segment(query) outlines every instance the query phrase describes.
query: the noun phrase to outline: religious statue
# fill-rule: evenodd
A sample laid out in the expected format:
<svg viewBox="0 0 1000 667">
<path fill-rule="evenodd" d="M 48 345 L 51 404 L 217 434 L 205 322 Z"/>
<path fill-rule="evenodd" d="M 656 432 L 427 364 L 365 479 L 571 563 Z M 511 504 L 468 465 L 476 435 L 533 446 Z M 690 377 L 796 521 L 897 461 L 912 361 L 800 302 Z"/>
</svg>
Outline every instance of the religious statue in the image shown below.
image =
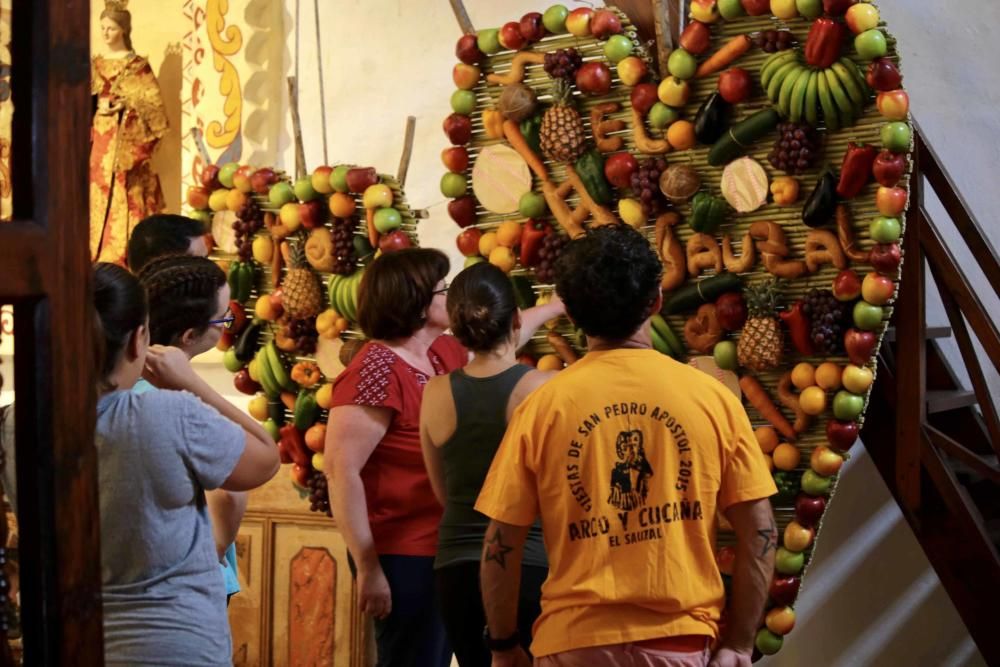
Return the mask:
<svg viewBox="0 0 1000 667">
<path fill-rule="evenodd" d="M 92 260 L 125 264 L 127 241 L 135 225 L 147 216 L 164 211 L 164 201 L 158 177 L 151 168 L 150 160 L 157 145 L 169 127 L 159 87 L 149 62 L 132 50 L 130 13 L 126 9 L 128 0 L 108 0 L 101 15 L 101 32 L 108 52 L 92 58 L 92 93 L 96 98 L 96 110 L 93 121 L 89 170 L 90 188 L 90 247 Z"/>
</svg>

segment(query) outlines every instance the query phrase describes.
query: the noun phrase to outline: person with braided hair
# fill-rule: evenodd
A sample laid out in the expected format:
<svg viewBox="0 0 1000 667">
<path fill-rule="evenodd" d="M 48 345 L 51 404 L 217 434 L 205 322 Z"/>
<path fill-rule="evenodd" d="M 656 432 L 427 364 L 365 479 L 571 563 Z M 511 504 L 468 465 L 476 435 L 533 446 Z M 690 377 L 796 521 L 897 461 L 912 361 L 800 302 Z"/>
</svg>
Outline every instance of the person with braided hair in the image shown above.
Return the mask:
<svg viewBox="0 0 1000 667">
<path fill-rule="evenodd" d="M 149 323 L 151 344 L 177 347 L 190 359 L 214 347 L 221 336 L 222 328 L 229 317 L 229 289 L 224 272 L 213 262 L 203 257 L 186 255 L 168 255 L 145 261 L 138 276 L 147 293 L 150 308 Z M 247 493 L 218 489 L 207 493 L 206 497 L 221 568 L 226 587 L 227 599 L 240 591 L 236 567 L 235 539 L 247 504 Z M 266 432 L 257 422 L 241 411 L 236 411 L 241 426 L 261 439 L 270 440 Z M 150 382 L 140 378 L 133 390 L 140 392 L 155 388 Z"/>
</svg>

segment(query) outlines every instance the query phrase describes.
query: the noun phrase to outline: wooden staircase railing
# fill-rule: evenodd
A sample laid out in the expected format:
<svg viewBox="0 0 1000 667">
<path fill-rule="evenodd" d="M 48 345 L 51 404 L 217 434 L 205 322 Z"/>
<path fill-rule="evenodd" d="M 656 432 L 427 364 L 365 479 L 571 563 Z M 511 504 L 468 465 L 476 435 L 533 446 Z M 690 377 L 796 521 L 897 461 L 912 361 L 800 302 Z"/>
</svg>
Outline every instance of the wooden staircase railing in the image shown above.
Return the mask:
<svg viewBox="0 0 1000 667">
<path fill-rule="evenodd" d="M 904 259 L 902 283 L 894 314 L 895 348 L 883 349 L 876 389 L 871 398 L 862 438 L 988 664 L 1000 664 L 1000 633 L 996 632 L 993 602 L 1000 593 L 1000 556 L 985 523 L 982 511 L 956 473 L 956 462 L 982 480 L 1000 508 L 1000 422 L 972 339 L 977 340 L 994 367 L 1000 373 L 1000 332 L 970 281 L 969 273 L 956 259 L 924 205 L 924 187 L 929 184 L 968 247 L 992 291 L 1000 296 L 1000 259 L 922 132 L 917 127 L 909 210 L 903 247 Z M 926 309 L 927 269 L 941 296 L 950 326 L 970 377 L 980 412 L 976 413 L 970 400 L 945 401 L 944 408 L 961 414 L 947 421 L 930 414 L 929 400 L 940 391 L 928 392 L 929 366 L 933 375 L 943 366 L 955 378 L 936 345 L 929 342 Z M 966 400 L 969 393 L 955 390 L 952 395 Z M 961 423 L 961 428 L 949 428 L 952 423 Z"/>
</svg>

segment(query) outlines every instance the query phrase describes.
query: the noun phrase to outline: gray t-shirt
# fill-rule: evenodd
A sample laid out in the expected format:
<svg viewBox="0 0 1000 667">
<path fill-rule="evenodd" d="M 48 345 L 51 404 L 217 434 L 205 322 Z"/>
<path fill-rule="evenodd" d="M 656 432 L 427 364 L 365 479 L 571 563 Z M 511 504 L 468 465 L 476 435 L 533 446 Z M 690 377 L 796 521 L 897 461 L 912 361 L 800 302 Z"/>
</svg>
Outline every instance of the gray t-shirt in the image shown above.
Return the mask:
<svg viewBox="0 0 1000 667">
<path fill-rule="evenodd" d="M 245 437 L 241 428 L 189 393 L 172 391 L 146 392 L 116 391 L 101 397 L 98 403 L 96 437 L 99 462 L 103 603 L 106 665 L 230 665 L 232 648 L 224 588 L 203 491 L 218 488 L 229 476 L 243 452 Z"/>
</svg>

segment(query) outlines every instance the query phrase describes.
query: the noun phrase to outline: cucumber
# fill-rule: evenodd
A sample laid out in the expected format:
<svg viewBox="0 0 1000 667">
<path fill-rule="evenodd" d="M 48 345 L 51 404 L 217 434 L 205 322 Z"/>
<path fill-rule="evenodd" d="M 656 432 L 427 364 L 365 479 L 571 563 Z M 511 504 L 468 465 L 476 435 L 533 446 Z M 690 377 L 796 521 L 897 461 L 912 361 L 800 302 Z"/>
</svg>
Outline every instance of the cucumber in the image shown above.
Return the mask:
<svg viewBox="0 0 1000 667">
<path fill-rule="evenodd" d="M 725 272 L 685 285 L 672 293 L 665 299 L 661 311 L 661 315 L 671 315 L 694 309 L 701 304 L 713 301 L 723 293 L 741 289 L 742 284 L 738 276 L 730 272 Z"/>
<path fill-rule="evenodd" d="M 532 288 L 531 283 L 525 276 L 513 276 L 510 278 L 513 289 L 516 304 L 519 309 L 524 310 L 531 308 L 536 304 L 536 296 Z"/>
<path fill-rule="evenodd" d="M 733 126 L 715 142 L 708 154 L 707 161 L 712 166 L 722 166 L 739 157 L 744 156 L 752 143 L 762 137 L 775 128 L 779 121 L 779 115 L 772 107 L 757 112 Z"/>
</svg>

